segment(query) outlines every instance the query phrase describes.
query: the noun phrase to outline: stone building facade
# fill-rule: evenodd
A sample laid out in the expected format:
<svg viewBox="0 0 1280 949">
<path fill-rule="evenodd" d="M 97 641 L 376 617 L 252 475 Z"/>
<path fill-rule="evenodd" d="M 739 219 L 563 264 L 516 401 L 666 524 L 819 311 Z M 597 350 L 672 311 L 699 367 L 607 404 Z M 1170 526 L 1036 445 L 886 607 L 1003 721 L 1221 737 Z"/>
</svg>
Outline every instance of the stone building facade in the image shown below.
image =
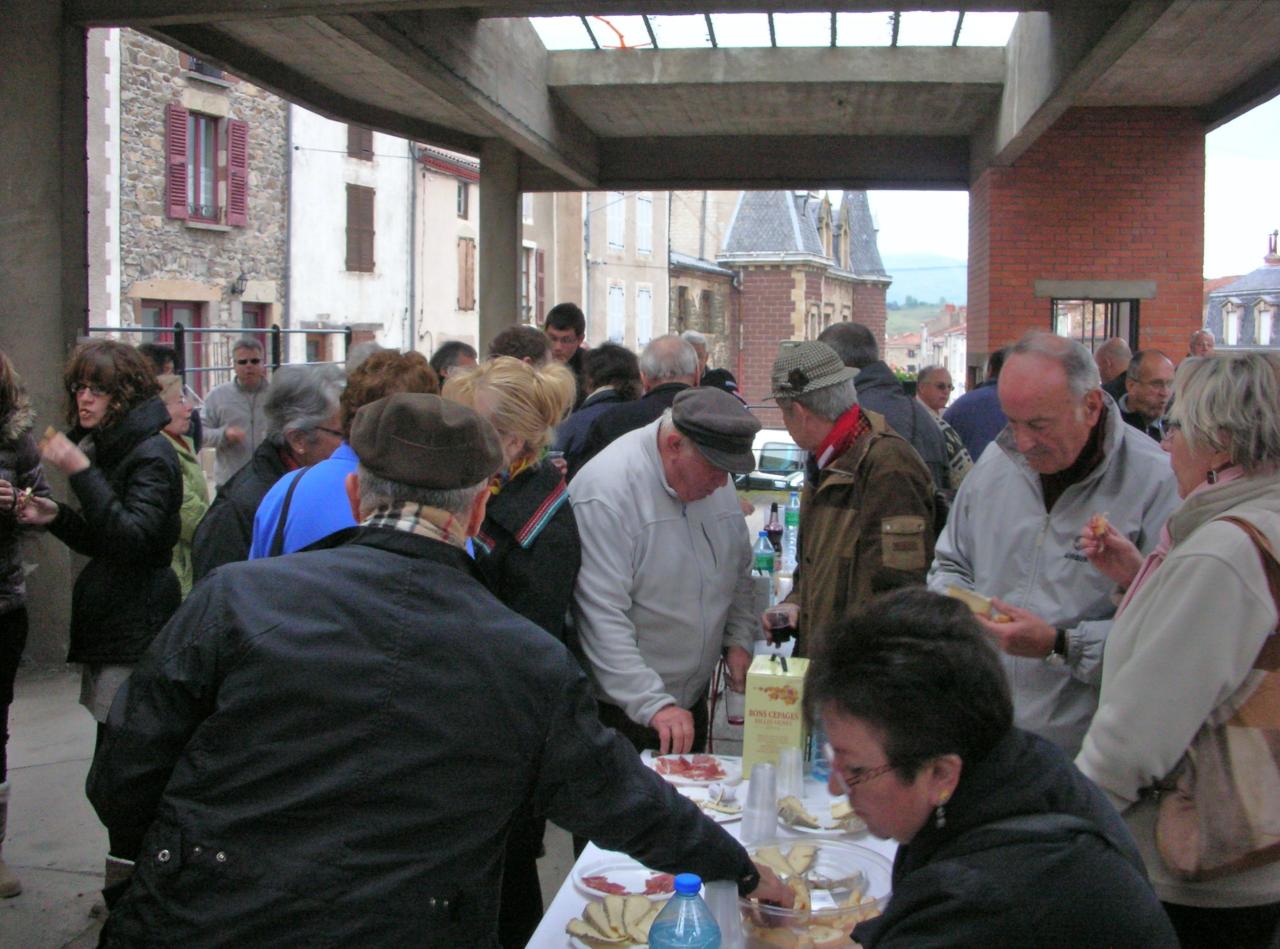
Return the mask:
<svg viewBox="0 0 1280 949">
<path fill-rule="evenodd" d="M 103 294 L 101 308 L 90 312 L 90 327 L 197 327 L 226 331 L 188 334 L 183 354 L 189 386 L 202 393 L 229 376 L 231 342 L 246 329 L 259 329 L 282 323 L 286 301 L 287 214 L 287 103 L 270 93 L 133 30 L 91 30 L 91 69 L 97 56 L 114 67 L 91 77 L 90 85 L 105 105 L 90 114 L 89 152 L 119 153 L 115 191 L 102 179 L 90 180 L 90 216 L 100 222 L 102 240 L 90 248 L 90 284 L 118 281 L 118 294 Z M 172 341 L 171 333 L 124 333 L 128 341 Z"/>
</svg>

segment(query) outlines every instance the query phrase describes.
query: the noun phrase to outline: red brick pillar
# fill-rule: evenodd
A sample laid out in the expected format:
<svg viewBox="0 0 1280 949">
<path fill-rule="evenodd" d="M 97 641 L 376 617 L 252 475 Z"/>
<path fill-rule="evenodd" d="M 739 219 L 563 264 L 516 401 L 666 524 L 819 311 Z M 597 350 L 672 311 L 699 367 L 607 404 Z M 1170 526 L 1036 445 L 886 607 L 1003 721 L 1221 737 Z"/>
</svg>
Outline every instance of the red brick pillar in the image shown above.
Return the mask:
<svg viewBox="0 0 1280 949">
<path fill-rule="evenodd" d="M 1011 166 L 989 168 L 970 188 L 967 340 L 970 366 L 983 363 L 988 352 L 1016 340 L 1030 328 L 1050 329 L 1050 299 L 1036 294 L 1036 281 L 1149 281 L 1155 283 L 1155 296 L 1140 301 L 1139 346 L 1161 348 L 1176 360 L 1185 352 L 1186 339 L 1202 320 L 1204 185 L 1204 126 L 1190 109 L 1077 108 L 1068 111 Z"/>
</svg>

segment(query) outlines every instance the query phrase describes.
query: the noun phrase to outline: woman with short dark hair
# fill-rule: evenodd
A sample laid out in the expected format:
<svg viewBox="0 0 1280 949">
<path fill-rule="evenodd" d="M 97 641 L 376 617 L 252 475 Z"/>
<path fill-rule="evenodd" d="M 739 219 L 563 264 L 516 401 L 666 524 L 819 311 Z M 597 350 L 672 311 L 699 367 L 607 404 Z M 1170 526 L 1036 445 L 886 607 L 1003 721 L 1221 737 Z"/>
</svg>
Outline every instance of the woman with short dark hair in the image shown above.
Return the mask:
<svg viewBox="0 0 1280 949">
<path fill-rule="evenodd" d="M 832 793 L 847 793 L 852 807 L 874 835 L 899 841 L 893 872 L 893 895 L 882 916 L 857 925 L 852 936 L 864 949 L 929 945 L 998 947 L 1177 946 L 1171 927 L 1145 878 L 1140 857 L 1122 821 L 1098 789 L 1080 775 L 1055 745 L 1013 726 L 1010 694 L 997 656 L 966 607 L 958 601 L 913 587 L 882 596 L 829 628 L 806 676 L 806 713 L 820 716 L 828 738 Z"/>
<path fill-rule="evenodd" d="M 63 376 L 69 397 L 67 434 L 53 433 L 40 443 L 43 462 L 66 475 L 80 509 L 47 498 L 33 497 L 17 512 L 20 523 L 48 526 L 50 532 L 78 554 L 91 558 L 75 580 L 72 597 L 69 661 L 84 664 L 81 701 L 98 723 L 99 742 L 114 695 L 181 600 L 180 584 L 170 564 L 179 533 L 183 487 L 177 454 L 162 431 L 171 420 L 150 362 L 131 345 L 103 339 L 82 343 L 73 353 Z M 126 880 L 139 842 L 111 838 L 107 864 L 107 887 Z"/>
</svg>

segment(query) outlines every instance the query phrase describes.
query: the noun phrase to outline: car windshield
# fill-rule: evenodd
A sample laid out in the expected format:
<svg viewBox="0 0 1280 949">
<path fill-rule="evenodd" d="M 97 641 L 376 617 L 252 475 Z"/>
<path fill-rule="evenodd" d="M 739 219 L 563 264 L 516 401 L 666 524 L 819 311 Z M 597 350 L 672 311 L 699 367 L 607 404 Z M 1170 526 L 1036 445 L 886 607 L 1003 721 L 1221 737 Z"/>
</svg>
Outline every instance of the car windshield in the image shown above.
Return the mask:
<svg viewBox="0 0 1280 949">
<path fill-rule="evenodd" d="M 765 472 L 786 474 L 802 469 L 804 461 L 803 450 L 793 443 L 766 442 L 759 451 L 759 469 Z"/>
</svg>

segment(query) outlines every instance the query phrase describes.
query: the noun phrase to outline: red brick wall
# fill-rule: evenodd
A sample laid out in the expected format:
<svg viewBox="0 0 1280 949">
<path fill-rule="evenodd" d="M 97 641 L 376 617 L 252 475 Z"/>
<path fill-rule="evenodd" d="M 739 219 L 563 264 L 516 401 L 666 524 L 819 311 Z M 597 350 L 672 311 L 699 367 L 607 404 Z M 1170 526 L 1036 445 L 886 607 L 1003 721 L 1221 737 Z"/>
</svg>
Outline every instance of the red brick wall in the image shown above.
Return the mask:
<svg viewBox="0 0 1280 949">
<path fill-rule="evenodd" d="M 882 285 L 858 283 L 854 285 L 854 303 L 852 321 L 866 326 L 876 337 L 882 352 L 885 345 L 887 316 L 886 309 L 886 296 L 887 286 Z"/>
<path fill-rule="evenodd" d="M 740 318 L 742 349 L 738 356 L 739 365 L 736 369 L 740 392 L 750 406 L 758 406 L 770 393 L 770 371 L 777 354 L 779 341 L 794 338 L 793 319 L 796 309 L 793 294 L 795 286 L 792 269 L 776 266 L 741 268 L 738 298 L 738 314 Z M 779 427 L 782 423 L 776 408 L 756 409 L 756 414 L 767 427 Z"/>
<path fill-rule="evenodd" d="M 991 350 L 1014 341 L 1030 328 L 1050 328 L 1050 301 L 1033 294 L 1036 280 L 1155 280 L 1156 297 L 1140 301 L 1139 346 L 1162 348 L 1176 358 L 1185 351 L 1187 337 L 1201 322 L 1204 195 L 1204 128 L 1190 109 L 1069 109 L 1012 167 L 987 169 L 971 187 L 968 286 L 968 349 L 970 365 L 983 362 Z"/>
</svg>

